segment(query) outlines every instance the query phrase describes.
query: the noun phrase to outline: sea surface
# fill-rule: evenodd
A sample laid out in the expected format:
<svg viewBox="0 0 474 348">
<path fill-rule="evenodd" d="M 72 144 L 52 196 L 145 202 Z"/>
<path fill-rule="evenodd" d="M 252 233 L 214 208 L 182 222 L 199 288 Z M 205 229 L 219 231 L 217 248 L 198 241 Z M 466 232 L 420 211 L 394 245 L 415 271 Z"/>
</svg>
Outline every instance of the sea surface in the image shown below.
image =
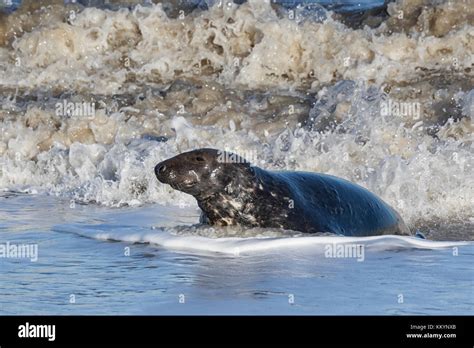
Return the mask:
<svg viewBox="0 0 474 348">
<path fill-rule="evenodd" d="M 66 1 L 2 1 L 0 10 L 0 314 L 302 314 L 309 315 L 472 314 L 474 310 L 474 0 L 318 1 Z M 375 192 L 398 211 L 412 231 L 427 238 L 387 236 L 355 238 L 269 229 L 222 228 L 198 225 L 199 210 L 193 198 L 158 182 L 152 169 L 158 162 L 182 152 L 204 146 L 236 152 L 267 170 L 296 170 L 320 172 L 343 177 Z M 14 255 L 20 246 L 31 254 Z"/>
</svg>

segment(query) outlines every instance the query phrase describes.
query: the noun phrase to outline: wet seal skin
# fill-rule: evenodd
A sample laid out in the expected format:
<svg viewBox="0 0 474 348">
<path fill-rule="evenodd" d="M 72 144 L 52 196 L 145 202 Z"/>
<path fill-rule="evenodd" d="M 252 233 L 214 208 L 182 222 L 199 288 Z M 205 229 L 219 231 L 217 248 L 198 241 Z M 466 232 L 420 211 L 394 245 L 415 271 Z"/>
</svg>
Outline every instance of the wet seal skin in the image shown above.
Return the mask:
<svg viewBox="0 0 474 348">
<path fill-rule="evenodd" d="M 387 234 L 412 235 L 398 213 L 380 198 L 362 187 L 343 179 L 319 173 L 280 171 L 267 171 L 252 165 L 240 156 L 231 153 L 208 148 L 204 148 L 180 154 L 157 164 L 155 168 L 155 173 L 159 181 L 172 187 L 195 197 L 202 211 L 201 222 L 219 226 L 237 225 L 250 227 L 279 228 L 309 233 L 326 232 L 349 236 L 370 236 Z"/>
</svg>

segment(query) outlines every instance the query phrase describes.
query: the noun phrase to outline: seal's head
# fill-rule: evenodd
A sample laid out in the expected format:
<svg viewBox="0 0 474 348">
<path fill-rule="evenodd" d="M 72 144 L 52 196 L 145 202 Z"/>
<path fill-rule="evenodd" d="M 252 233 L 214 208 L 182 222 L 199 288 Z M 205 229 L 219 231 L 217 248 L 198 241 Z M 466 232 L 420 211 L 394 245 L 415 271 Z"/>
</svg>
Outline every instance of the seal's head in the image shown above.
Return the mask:
<svg viewBox="0 0 474 348">
<path fill-rule="evenodd" d="M 174 157 L 157 164 L 155 168 L 155 172 L 157 179 L 161 182 L 169 185 L 178 190 L 192 195 L 198 199 L 203 199 L 223 190 L 232 189 L 233 184 L 237 183 L 239 178 L 252 172 L 250 165 L 247 161 L 237 155 L 214 149 L 204 148 L 180 154 Z"/>
</svg>

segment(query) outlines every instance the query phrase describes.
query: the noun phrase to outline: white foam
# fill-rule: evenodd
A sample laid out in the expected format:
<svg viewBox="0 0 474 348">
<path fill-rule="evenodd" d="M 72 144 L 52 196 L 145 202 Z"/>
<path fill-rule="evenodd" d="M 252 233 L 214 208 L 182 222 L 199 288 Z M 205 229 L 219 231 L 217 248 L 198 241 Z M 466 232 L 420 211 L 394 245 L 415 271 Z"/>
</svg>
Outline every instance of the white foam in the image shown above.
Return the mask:
<svg viewBox="0 0 474 348">
<path fill-rule="evenodd" d="M 306 170 L 336 175 L 366 187 L 396 208 L 408 223 L 436 218 L 466 220 L 474 215 L 474 158 L 473 91 L 457 91 L 456 98 L 465 117 L 462 121 L 447 123 L 433 138 L 424 131 L 425 123 L 401 117 L 381 117 L 378 107 L 382 96 L 367 96 L 367 89 L 388 85 L 410 96 L 412 82 L 430 78 L 429 71 L 446 76 L 455 68 L 454 77 L 471 67 L 473 56 L 473 28 L 464 17 L 473 9 L 461 1 L 444 6 L 438 0 L 426 0 L 431 6 L 420 7 L 420 1 L 398 1 L 389 8 L 395 18 L 400 9 L 409 17 L 409 6 L 422 11 L 417 26 L 427 26 L 420 35 L 416 30 L 391 34 L 383 28 L 353 30 L 332 19 L 319 23 L 308 21 L 303 24 L 278 17 L 267 2 L 251 1 L 225 10 L 216 6 L 199 14 L 188 14 L 184 20 L 168 18 L 160 5 L 115 11 L 87 7 L 68 25 L 62 16 L 55 16 L 18 36 L 12 47 L 0 48 L 0 87 L 26 88 L 33 95 L 39 90 L 55 89 L 80 93 L 88 93 L 108 96 L 119 93 L 135 95 L 141 86 L 185 78 L 194 78 L 207 81 L 182 115 L 178 108 L 189 96 L 184 90 L 171 93 L 164 99 L 152 97 L 110 113 L 98 108 L 95 119 L 61 118 L 47 105 L 31 103 L 25 112 L 11 113 L 15 105 L 7 98 L 0 111 L 0 187 L 11 189 L 31 188 L 85 202 L 95 202 L 109 206 L 152 203 L 195 204 L 193 198 L 158 183 L 152 170 L 156 163 L 192 148 L 211 147 L 245 153 L 257 153 L 266 169 Z M 339 99 L 331 84 L 342 79 L 354 79 L 355 86 L 346 103 L 326 105 L 329 110 L 333 105 L 345 131 L 313 131 L 290 124 L 287 114 L 270 119 L 260 118 L 259 101 L 249 99 L 233 100 L 229 111 L 224 97 L 227 89 L 243 94 L 258 87 L 265 88 L 271 96 L 279 88 L 292 91 L 296 88 L 316 93 L 318 101 L 327 94 L 334 100 Z M 423 103 L 423 122 L 429 121 L 434 108 L 433 96 L 444 93 L 444 87 L 432 87 L 426 97 L 414 100 Z M 457 23 L 443 36 L 432 36 L 428 24 L 433 16 L 437 25 Z M 170 138 L 165 144 L 139 138 L 149 133 Z M 263 100 L 279 113 L 291 106 L 284 100 L 279 105 Z M 220 88 L 213 90 L 209 81 L 221 83 Z M 194 68 L 204 64 L 201 76 Z M 130 66 L 124 66 L 124 56 L 130 60 Z M 305 86 L 309 75 L 312 87 Z M 128 74 L 137 78 L 126 82 Z"/>
<path fill-rule="evenodd" d="M 301 235 L 289 237 L 249 237 L 243 238 L 235 237 L 211 238 L 199 235 L 189 235 L 175 234 L 176 230 L 167 228 L 148 231 L 131 232 L 130 230 L 122 231 L 99 231 L 95 229 L 69 227 L 58 227 L 54 230 L 71 232 L 92 238 L 105 241 L 109 240 L 133 243 L 147 243 L 178 251 L 189 251 L 209 253 L 220 253 L 234 255 L 252 254 L 266 252 L 278 249 L 286 249 L 296 252 L 303 250 L 308 251 L 323 252 L 326 245 L 343 244 L 353 244 L 362 245 L 368 250 L 376 251 L 381 250 L 406 249 L 439 249 L 456 247 L 469 244 L 469 242 L 433 241 L 412 237 L 391 235 L 367 237 L 321 236 L 315 236 Z"/>
</svg>

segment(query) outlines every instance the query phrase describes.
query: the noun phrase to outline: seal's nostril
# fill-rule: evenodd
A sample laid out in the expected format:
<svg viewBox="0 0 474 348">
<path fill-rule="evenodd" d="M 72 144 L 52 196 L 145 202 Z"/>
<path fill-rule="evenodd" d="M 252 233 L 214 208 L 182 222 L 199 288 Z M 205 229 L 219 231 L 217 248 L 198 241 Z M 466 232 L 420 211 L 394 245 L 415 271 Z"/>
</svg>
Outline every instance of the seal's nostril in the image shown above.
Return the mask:
<svg viewBox="0 0 474 348">
<path fill-rule="evenodd" d="M 167 168 L 166 165 L 162 164 L 159 164 L 155 166 L 155 174 L 157 175 L 161 175 L 159 174 L 163 175 L 165 172 Z"/>
</svg>

